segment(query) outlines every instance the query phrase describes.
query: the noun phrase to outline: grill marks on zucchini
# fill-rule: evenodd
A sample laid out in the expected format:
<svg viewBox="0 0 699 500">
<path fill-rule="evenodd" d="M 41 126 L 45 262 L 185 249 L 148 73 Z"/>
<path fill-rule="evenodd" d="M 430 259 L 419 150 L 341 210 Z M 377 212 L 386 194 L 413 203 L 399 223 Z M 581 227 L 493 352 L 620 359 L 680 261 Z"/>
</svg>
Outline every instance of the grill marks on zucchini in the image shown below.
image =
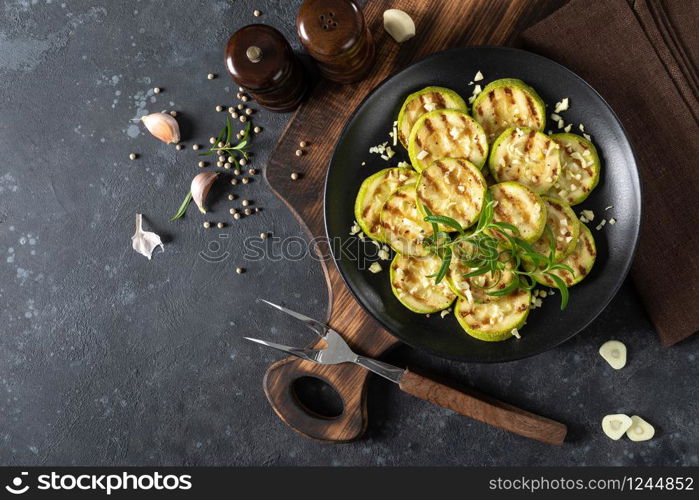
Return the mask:
<svg viewBox="0 0 699 500">
<path fill-rule="evenodd" d="M 522 183 L 538 193 L 545 193 L 553 187 L 558 179 L 561 169 L 560 156 L 559 152 L 560 148 L 559 144 L 544 134 L 533 129 L 513 127 L 506 130 L 500 135 L 493 145 L 489 161 L 489 168 L 493 175 L 499 182 L 512 181 Z"/>
<path fill-rule="evenodd" d="M 545 124 L 545 105 L 534 89 L 518 79 L 501 79 L 490 83 L 476 98 L 473 103 L 473 117 L 481 124 L 487 135 L 490 144 L 505 130 L 510 127 L 525 127 L 543 131 Z"/>
<path fill-rule="evenodd" d="M 567 203 L 545 196 L 541 196 L 546 206 L 547 218 L 546 223 L 551 229 L 555 239 L 555 261 L 559 262 L 572 253 L 575 249 L 577 245 L 580 229 L 580 223 L 574 212 Z M 548 231 L 544 231 L 542 235 L 537 241 L 532 244 L 533 248 L 539 253 L 543 255 L 548 256 L 550 252 L 550 240 Z"/>
<path fill-rule="evenodd" d="M 521 327 L 524 323 L 528 314 L 531 295 L 528 290 L 519 289 L 499 300 L 482 303 L 473 303 L 463 299 L 457 301 L 454 312 L 459 323 L 469 335 L 484 341 L 501 341 L 512 337 L 512 329 Z"/>
<path fill-rule="evenodd" d="M 560 145 L 561 172 L 557 181 L 547 194 L 552 197 L 561 199 L 571 205 L 575 205 L 584 201 L 598 184 L 600 173 L 600 161 L 595 146 L 585 138 L 571 133 L 553 134 L 550 138 Z"/>
<path fill-rule="evenodd" d="M 477 219 L 483 207 L 487 186 L 482 174 L 476 166 L 464 159 L 452 159 L 446 158 L 434 162 L 421 172 L 417 185 L 417 196 L 420 203 L 420 208 L 425 207 L 433 214 L 447 216 L 456 220 L 465 228 L 471 226 Z M 425 215 L 427 211 L 422 208 L 421 212 Z"/>
<path fill-rule="evenodd" d="M 427 87 L 408 96 L 404 102 L 398 115 L 397 126 L 398 138 L 404 147 L 408 148 L 408 142 L 412 128 L 417 120 L 424 114 L 435 110 L 444 109 L 452 109 L 467 112 L 467 106 L 463 99 L 455 92 L 449 89 L 441 87 Z"/>
<path fill-rule="evenodd" d="M 528 242 L 536 241 L 543 233 L 546 221 L 546 208 L 540 196 L 524 185 L 513 182 L 505 182 L 493 185 L 489 188 L 494 201 L 497 202 L 494 208 L 493 222 L 504 222 L 514 225 L 520 232 L 519 237 Z"/>
<path fill-rule="evenodd" d="M 437 273 L 441 265 L 441 260 L 435 256 L 417 257 L 397 254 L 391 263 L 390 272 L 391 287 L 396 298 L 406 307 L 414 312 L 426 314 L 436 312 L 449 307 L 456 297 L 445 281 L 435 284 L 434 278 L 427 277 Z"/>
<path fill-rule="evenodd" d="M 423 239 L 432 233 L 431 225 L 423 220 L 424 216 L 418 211 L 415 184 L 408 184 L 400 187 L 391 194 L 385 202 L 380 215 L 381 234 L 386 242 L 397 252 L 401 254 L 416 256 L 426 256 L 429 252 L 422 246 Z"/>
<path fill-rule="evenodd" d="M 399 187 L 406 184 L 415 182 L 417 175 L 412 169 L 404 168 L 389 168 L 380 171 L 365 179 L 361 186 L 355 202 L 355 218 L 364 233 L 373 239 L 381 241 L 380 220 L 381 211 L 385 202 L 392 193 Z"/>
<path fill-rule="evenodd" d="M 588 275 L 594 264 L 597 253 L 594 239 L 589 229 L 583 224 L 579 222 L 580 232 L 577 245 L 572 253 L 560 262 L 574 269 L 574 275 L 565 270 L 556 270 L 552 272 L 565 281 L 568 287 L 578 284 Z M 534 278 L 537 282 L 550 287 L 556 287 L 554 281 L 543 273 L 535 273 Z"/>
<path fill-rule="evenodd" d="M 455 110 L 437 110 L 421 116 L 413 127 L 410 135 L 408 150 L 412 165 L 419 173 L 436 160 L 446 158 L 464 158 L 480 168 L 484 165 L 488 152 L 488 147 L 485 134 L 481 126 L 464 112 Z"/>
</svg>

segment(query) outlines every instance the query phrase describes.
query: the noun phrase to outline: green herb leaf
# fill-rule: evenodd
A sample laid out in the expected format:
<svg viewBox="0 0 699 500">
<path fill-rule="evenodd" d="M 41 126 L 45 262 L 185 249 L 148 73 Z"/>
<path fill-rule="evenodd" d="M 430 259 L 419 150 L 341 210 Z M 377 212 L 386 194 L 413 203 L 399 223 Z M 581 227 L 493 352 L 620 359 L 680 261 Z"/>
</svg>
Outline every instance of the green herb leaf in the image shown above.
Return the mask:
<svg viewBox="0 0 699 500">
<path fill-rule="evenodd" d="M 500 297 L 507 295 L 513 292 L 519 288 L 520 284 L 518 280 L 514 280 L 504 288 L 496 291 L 491 292 L 487 292 L 487 295 L 491 296 Z"/>
<path fill-rule="evenodd" d="M 192 195 L 191 191 L 189 191 L 175 215 L 170 219 L 170 221 L 174 221 L 180 218 L 184 215 L 186 211 L 188 206 L 192 199 Z"/>
<path fill-rule="evenodd" d="M 463 233 L 463 229 L 460 223 L 452 218 L 446 216 L 436 215 L 429 215 L 423 219 L 426 221 L 426 222 L 440 224 L 454 228 L 457 232 Z"/>
<path fill-rule="evenodd" d="M 226 140 L 225 144 L 230 146 L 232 140 L 233 130 L 231 124 L 230 117 L 226 115 Z"/>
<path fill-rule="evenodd" d="M 564 280 L 555 274 L 551 273 L 546 273 L 546 275 L 555 282 L 557 287 L 561 294 L 561 310 L 564 310 L 567 306 L 569 298 L 569 293 L 568 288 Z"/>
<path fill-rule="evenodd" d="M 450 266 L 452 256 L 452 252 L 450 248 L 447 248 L 442 256 L 442 262 L 440 268 L 436 274 L 427 277 L 435 277 L 435 283 L 439 284 L 445 276 Z"/>
</svg>

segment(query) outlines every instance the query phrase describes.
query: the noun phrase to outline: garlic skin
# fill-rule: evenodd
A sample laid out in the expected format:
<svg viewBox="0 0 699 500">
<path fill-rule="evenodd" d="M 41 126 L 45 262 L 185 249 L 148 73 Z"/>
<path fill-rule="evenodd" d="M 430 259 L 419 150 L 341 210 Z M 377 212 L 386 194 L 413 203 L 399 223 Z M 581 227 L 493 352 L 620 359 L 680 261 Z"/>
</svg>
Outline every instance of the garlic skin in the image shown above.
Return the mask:
<svg viewBox="0 0 699 500">
<path fill-rule="evenodd" d="M 161 238 L 156 233 L 143 231 L 142 226 L 142 214 L 136 214 L 136 230 L 132 238 L 132 248 L 137 252 L 145 256 L 146 256 L 150 261 L 154 250 L 159 245 L 164 252 L 164 247 Z"/>
<path fill-rule="evenodd" d="M 404 11 L 397 9 L 389 9 L 383 12 L 384 28 L 396 42 L 401 43 L 406 41 L 415 36 L 415 24 L 411 17 Z"/>
<path fill-rule="evenodd" d="M 191 183 L 190 191 L 192 195 L 192 198 L 195 202 L 201 213 L 207 213 L 206 209 L 204 205 L 206 198 L 211 187 L 219 174 L 214 172 L 202 172 L 194 177 Z"/>
<path fill-rule="evenodd" d="M 622 414 L 611 414 L 604 417 L 602 421 L 602 428 L 604 432 L 610 439 L 619 440 L 627 431 L 632 425 L 632 420 L 628 415 Z"/>
<path fill-rule="evenodd" d="M 610 366 L 616 370 L 620 370 L 626 365 L 627 357 L 627 350 L 625 344 L 619 341 L 611 340 L 604 343 L 599 349 L 599 353 L 605 361 L 607 361 Z"/>
<path fill-rule="evenodd" d="M 180 140 L 180 133 L 178 123 L 174 117 L 169 114 L 161 113 L 152 113 L 141 118 L 141 120 L 147 129 L 153 136 L 162 141 L 169 144 L 177 144 Z"/>
<path fill-rule="evenodd" d="M 637 442 L 651 440 L 655 433 L 655 430 L 653 426 L 642 418 L 636 415 L 631 415 L 631 426 L 626 432 L 627 437 L 632 441 Z"/>
</svg>

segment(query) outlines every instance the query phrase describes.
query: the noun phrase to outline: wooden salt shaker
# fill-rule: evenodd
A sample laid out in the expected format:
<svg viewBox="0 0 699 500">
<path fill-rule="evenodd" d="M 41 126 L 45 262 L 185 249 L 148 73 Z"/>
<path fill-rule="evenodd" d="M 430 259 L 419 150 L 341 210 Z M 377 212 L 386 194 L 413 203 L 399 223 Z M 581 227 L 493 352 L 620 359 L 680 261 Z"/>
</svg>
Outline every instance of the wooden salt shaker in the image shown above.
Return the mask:
<svg viewBox="0 0 699 500">
<path fill-rule="evenodd" d="M 307 87 L 307 79 L 303 67 L 294 54 L 288 42 L 280 32 L 270 26 L 259 24 L 252 24 L 244 27 L 235 32 L 228 41 L 225 52 L 225 62 L 229 73 L 233 80 L 255 99 L 261 106 L 274 111 L 290 111 L 297 107 L 303 98 Z"/>
<path fill-rule="evenodd" d="M 338 83 L 350 83 L 360 81 L 368 74 L 375 60 L 375 48 L 373 39 L 360 8 L 353 0 L 305 0 L 298 13 L 296 21 L 297 32 L 300 40 L 305 49 L 316 61 L 323 76 Z"/>
</svg>

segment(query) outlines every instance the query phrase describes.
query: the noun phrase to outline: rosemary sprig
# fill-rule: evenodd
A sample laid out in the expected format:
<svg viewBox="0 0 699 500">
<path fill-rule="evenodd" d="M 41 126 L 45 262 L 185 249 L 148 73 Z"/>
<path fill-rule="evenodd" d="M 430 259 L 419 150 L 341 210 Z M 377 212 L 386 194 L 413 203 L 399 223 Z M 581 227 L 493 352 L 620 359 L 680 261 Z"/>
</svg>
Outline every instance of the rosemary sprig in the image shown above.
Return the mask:
<svg viewBox="0 0 699 500">
<path fill-rule="evenodd" d="M 174 221 L 180 218 L 184 215 L 186 211 L 188 206 L 192 199 L 192 195 L 191 191 L 189 191 L 186 196 L 181 205 L 176 213 L 173 217 L 168 220 L 173 221 Z"/>
<path fill-rule="evenodd" d="M 488 295 L 496 297 L 506 295 L 520 289 L 531 290 L 537 285 L 533 278 L 535 273 L 542 273 L 553 281 L 561 294 L 561 310 L 567 307 L 569 296 L 567 285 L 554 271 L 564 270 L 574 274 L 574 270 L 567 265 L 555 262 L 555 238 L 551 229 L 547 224 L 546 229 L 549 239 L 549 252 L 547 256 L 539 253 L 526 241 L 520 238 L 520 232 L 514 225 L 500 221 L 493 221 L 495 202 L 487 191 L 484 205 L 475 229 L 469 233 L 455 220 L 449 217 L 433 214 L 425 207 L 427 215 L 424 220 L 432 224 L 433 234 L 424 239 L 423 245 L 433 254 L 441 259 L 440 271 L 428 277 L 434 277 L 436 283 L 440 283 L 446 275 L 453 258 L 460 258 L 463 264 L 473 270 L 463 276 L 467 278 L 481 276 L 489 273 L 495 282 L 486 288 Z M 500 281 L 504 270 L 514 273 L 516 279 L 502 289 L 492 290 Z M 439 225 L 446 226 L 454 230 L 455 235 L 439 230 Z M 506 245 L 502 251 L 503 239 Z M 467 249 L 463 253 L 458 249 Z"/>
<path fill-rule="evenodd" d="M 245 149 L 250 142 L 251 121 L 248 121 L 241 137 L 237 144 L 232 144 L 232 140 L 234 132 L 230 117 L 226 117 L 226 125 L 217 136 L 215 141 L 208 151 L 199 154 L 199 156 L 208 156 L 214 154 L 224 155 L 233 157 L 237 163 L 239 163 L 238 154 L 247 160 L 249 155 Z"/>
</svg>

